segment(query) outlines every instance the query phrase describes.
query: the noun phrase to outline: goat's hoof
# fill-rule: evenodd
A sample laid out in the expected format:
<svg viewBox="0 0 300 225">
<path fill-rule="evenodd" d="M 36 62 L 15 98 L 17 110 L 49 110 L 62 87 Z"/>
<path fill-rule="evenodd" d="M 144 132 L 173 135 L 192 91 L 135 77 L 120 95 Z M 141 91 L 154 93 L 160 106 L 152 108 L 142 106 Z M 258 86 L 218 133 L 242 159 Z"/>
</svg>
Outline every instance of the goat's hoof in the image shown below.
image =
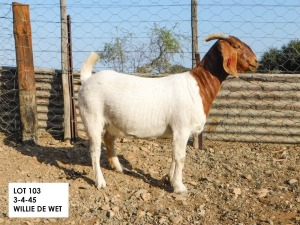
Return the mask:
<svg viewBox="0 0 300 225">
<path fill-rule="evenodd" d="M 115 168 L 115 172 L 116 171 L 120 173 L 123 173 L 123 168 L 125 168 L 121 165 L 123 164 L 119 164 L 119 166 Z"/>
<path fill-rule="evenodd" d="M 114 157 L 110 159 L 109 158 L 109 162 L 111 169 L 115 170 L 116 172 L 123 173 L 123 168 L 122 163 L 121 165 L 118 159 L 119 158 Z"/>
<path fill-rule="evenodd" d="M 123 173 L 123 167 L 120 163 L 119 166 L 112 166 L 111 164 L 111 169 L 117 172 L 122 173 Z"/>
<path fill-rule="evenodd" d="M 106 187 L 106 182 L 104 181 L 102 182 L 98 182 L 100 183 L 96 184 L 96 186 L 98 190 L 102 189 Z"/>
<path fill-rule="evenodd" d="M 182 184 L 180 185 L 174 185 L 174 193 L 183 194 L 187 194 L 188 192 L 187 188 Z"/>
</svg>

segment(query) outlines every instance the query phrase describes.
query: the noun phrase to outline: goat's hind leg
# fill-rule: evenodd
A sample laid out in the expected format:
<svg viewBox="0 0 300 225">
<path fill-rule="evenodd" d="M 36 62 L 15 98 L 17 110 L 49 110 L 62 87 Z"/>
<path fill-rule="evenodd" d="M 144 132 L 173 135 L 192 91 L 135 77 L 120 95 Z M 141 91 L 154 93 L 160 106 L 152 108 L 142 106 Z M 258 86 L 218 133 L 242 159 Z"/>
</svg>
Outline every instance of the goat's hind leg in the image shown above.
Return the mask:
<svg viewBox="0 0 300 225">
<path fill-rule="evenodd" d="M 123 168 L 119 161 L 118 157 L 117 156 L 116 151 L 114 147 L 115 140 L 115 136 L 111 135 L 107 130 L 104 135 L 104 141 L 107 152 L 108 160 L 111 167 L 113 169 L 118 172 L 124 173 L 123 172 Z"/>
<path fill-rule="evenodd" d="M 101 126 L 96 128 L 90 129 L 88 129 L 90 138 L 90 149 L 89 147 L 91 159 L 94 173 L 95 177 L 95 183 L 97 188 L 100 189 L 106 187 L 106 182 L 104 178 L 100 167 L 101 147 L 101 135 L 103 127 L 104 126 Z"/>
</svg>

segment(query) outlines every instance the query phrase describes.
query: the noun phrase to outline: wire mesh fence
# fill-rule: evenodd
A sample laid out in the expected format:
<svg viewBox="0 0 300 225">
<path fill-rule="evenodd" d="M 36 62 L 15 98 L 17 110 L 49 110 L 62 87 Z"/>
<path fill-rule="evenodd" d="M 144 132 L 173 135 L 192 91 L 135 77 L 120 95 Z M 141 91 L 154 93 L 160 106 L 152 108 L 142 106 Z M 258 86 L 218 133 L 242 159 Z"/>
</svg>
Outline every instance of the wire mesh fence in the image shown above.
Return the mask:
<svg viewBox="0 0 300 225">
<path fill-rule="evenodd" d="M 0 131 L 8 133 L 14 133 L 20 131 L 19 114 L 19 105 L 18 86 L 16 77 L 16 70 L 8 67 L 0 67 Z"/>
<path fill-rule="evenodd" d="M 280 1 L 255 0 L 251 2 L 247 1 L 198 1 L 198 22 L 199 50 L 202 58 L 212 44 L 201 41 L 202 37 L 211 33 L 220 32 L 236 36 L 249 45 L 257 55 L 260 61 L 259 73 L 267 73 L 252 78 L 252 85 L 256 84 L 261 87 L 269 86 L 271 82 L 274 88 L 260 88 L 259 93 L 255 88 L 251 91 L 234 88 L 227 88 L 226 83 L 218 98 L 210 117 L 207 129 L 207 137 L 212 138 L 219 132 L 218 139 L 231 140 L 237 140 L 237 135 L 251 141 L 261 141 L 261 136 L 254 136 L 260 130 L 251 123 L 251 118 L 258 114 L 261 118 L 257 123 L 271 125 L 274 129 L 281 130 L 290 128 L 294 131 L 286 131 L 280 140 L 290 135 L 299 142 L 299 101 L 300 83 L 297 75 L 292 77 L 274 75 L 274 80 L 270 74 L 283 73 L 300 74 L 300 64 L 300 5 L 298 0 Z M 103 59 L 96 65 L 95 70 L 105 69 L 109 68 L 128 73 L 174 73 L 184 71 L 192 66 L 191 33 L 191 2 L 175 0 L 159 1 L 155 0 L 139 1 L 132 0 L 118 1 L 67 1 L 67 12 L 72 18 L 73 65 L 75 70 L 80 69 L 81 64 L 90 51 L 98 51 Z M 30 0 L 25 0 L 21 3 L 30 4 L 34 60 L 35 67 L 52 69 L 53 73 L 47 73 L 53 85 L 49 85 L 42 72 L 37 78 L 37 89 L 38 101 L 44 103 L 38 109 L 43 125 L 39 122 L 48 131 L 54 131 L 62 129 L 63 115 L 59 112 L 62 107 L 61 94 L 61 85 L 57 70 L 61 68 L 61 53 L 60 38 L 61 34 L 60 7 L 58 2 Z M 4 45 L 0 50 L 0 66 L 16 67 L 11 1 L 4 0 L 0 4 L 0 39 Z M 11 107 L 15 110 L 7 109 L 6 105 L 17 105 L 17 91 L 1 89 L 1 121 L 7 121 L 6 113 L 17 115 L 16 106 Z M 16 88 L 15 72 L 9 72 L 11 77 L 3 74 L 9 74 L 1 71 L 1 86 L 6 85 L 9 79 Z M 231 97 L 237 100 L 229 104 L 221 104 L 219 100 L 223 101 Z M 293 115 L 285 119 L 275 120 L 279 115 L 287 113 Z M 18 123 L 9 126 L 1 124 L 1 129 L 6 130 L 12 126 L 17 129 Z M 52 92 L 51 97 L 57 100 L 53 107 L 47 108 L 52 101 L 48 92 Z M 270 108 L 262 112 L 258 110 L 260 104 Z M 234 82 L 243 82 L 240 86 L 249 86 L 248 82 L 240 81 Z M 10 116 L 9 120 L 17 120 L 18 116 Z M 248 114 L 241 118 L 246 109 L 250 110 Z M 231 133 L 230 137 L 225 137 L 224 133 Z M 283 86 L 287 87 L 284 91 L 280 90 Z M 166 47 L 166 41 L 171 43 Z M 51 74 L 56 74 L 52 80 Z M 247 139 L 246 135 L 254 137 Z M 269 78 L 263 80 L 264 75 Z M 257 99 L 250 99 L 255 95 Z M 265 129 L 262 133 L 269 132 Z"/>
</svg>

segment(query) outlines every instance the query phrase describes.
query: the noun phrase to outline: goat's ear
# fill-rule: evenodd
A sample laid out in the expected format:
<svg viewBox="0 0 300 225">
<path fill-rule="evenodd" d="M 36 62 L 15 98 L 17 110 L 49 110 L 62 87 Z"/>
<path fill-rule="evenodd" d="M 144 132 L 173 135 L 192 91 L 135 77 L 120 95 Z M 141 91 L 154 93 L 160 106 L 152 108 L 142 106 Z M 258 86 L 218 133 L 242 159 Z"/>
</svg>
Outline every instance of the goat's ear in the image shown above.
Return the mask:
<svg viewBox="0 0 300 225">
<path fill-rule="evenodd" d="M 227 42 L 223 40 L 220 40 L 219 43 L 220 44 L 220 48 L 223 58 L 223 67 L 225 71 L 229 74 L 234 75 L 232 76 L 238 77 L 237 66 L 237 53 L 235 49 Z"/>
</svg>

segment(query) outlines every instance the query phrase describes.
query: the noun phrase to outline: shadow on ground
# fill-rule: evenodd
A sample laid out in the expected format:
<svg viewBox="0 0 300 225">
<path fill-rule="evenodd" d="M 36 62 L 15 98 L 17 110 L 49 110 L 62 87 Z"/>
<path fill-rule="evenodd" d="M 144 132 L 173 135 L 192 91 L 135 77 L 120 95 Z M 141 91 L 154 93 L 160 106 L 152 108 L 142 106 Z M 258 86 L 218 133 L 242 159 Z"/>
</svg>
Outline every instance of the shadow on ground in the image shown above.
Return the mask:
<svg viewBox="0 0 300 225">
<path fill-rule="evenodd" d="M 91 162 L 88 147 L 85 141 L 80 140 L 73 145 L 69 145 L 58 141 L 56 145 L 47 146 L 31 143 L 22 144 L 19 136 L 10 135 L 5 137 L 5 144 L 9 146 L 13 147 L 18 151 L 24 155 L 32 157 L 37 159 L 39 163 L 49 164 L 56 167 L 64 172 L 66 179 L 71 180 L 75 180 L 81 178 L 90 185 L 94 187 L 94 180 L 88 177 L 88 173 L 84 171 L 78 171 L 73 168 L 72 169 L 72 165 L 91 166 Z M 172 191 L 170 184 L 166 176 L 161 179 L 157 179 L 151 176 L 151 174 L 147 173 L 143 170 L 138 168 L 134 168 L 131 164 L 123 155 L 119 155 L 119 160 L 123 167 L 124 171 L 124 176 L 128 176 L 132 177 L 136 179 L 140 179 L 152 186 L 157 187 L 164 190 L 168 192 Z M 102 146 L 100 163 L 102 169 L 111 170 L 107 159 L 106 150 Z"/>
</svg>

